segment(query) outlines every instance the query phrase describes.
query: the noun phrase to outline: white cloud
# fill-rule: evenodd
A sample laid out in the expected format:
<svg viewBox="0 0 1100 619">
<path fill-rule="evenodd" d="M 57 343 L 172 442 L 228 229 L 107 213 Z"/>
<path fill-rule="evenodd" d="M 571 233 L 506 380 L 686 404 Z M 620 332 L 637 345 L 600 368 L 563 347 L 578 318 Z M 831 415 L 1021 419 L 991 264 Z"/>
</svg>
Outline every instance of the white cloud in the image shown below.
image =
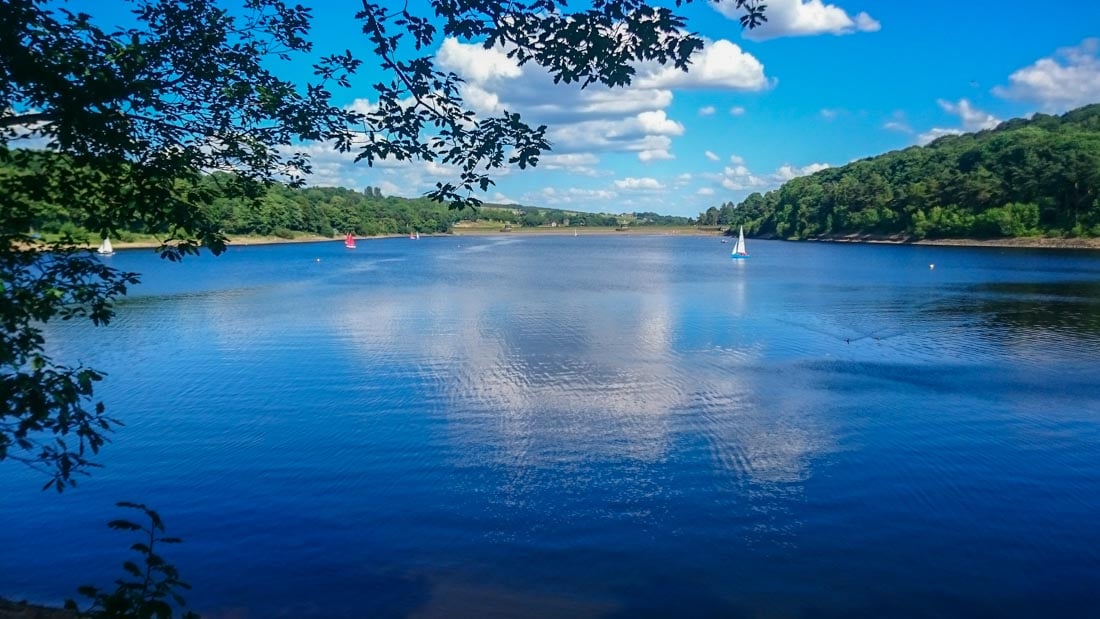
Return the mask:
<svg viewBox="0 0 1100 619">
<path fill-rule="evenodd" d="M 736 165 L 744 164 L 744 159 L 738 155 L 734 154 L 730 156 L 730 162 Z"/>
<path fill-rule="evenodd" d="M 364 115 L 371 113 L 377 110 L 377 105 L 364 98 L 355 98 L 350 105 L 345 106 L 345 109 L 354 111 Z"/>
<path fill-rule="evenodd" d="M 844 112 L 844 110 L 837 108 L 822 108 L 819 113 L 824 119 L 828 121 L 832 121 Z"/>
<path fill-rule="evenodd" d="M 596 176 L 597 172 L 594 166 L 598 164 L 600 160 L 596 155 L 589 153 L 574 153 L 558 154 L 553 153 L 541 155 L 538 168 L 549 170 L 563 170 L 575 174 L 581 174 L 591 176 Z"/>
<path fill-rule="evenodd" d="M 887 130 L 908 134 L 913 134 L 914 132 L 907 119 L 905 112 L 901 110 L 896 110 L 891 116 L 891 120 L 887 121 L 883 124 L 883 128 Z"/>
<path fill-rule="evenodd" d="M 641 86 L 638 79 L 629 87 L 610 89 L 595 85 L 582 90 L 575 85 L 555 84 L 548 72 L 532 64 L 513 70 L 502 65 L 506 55 L 498 49 L 484 49 L 481 45 L 460 43 L 448 38 L 437 57 L 440 68 L 454 71 L 466 80 L 462 88 L 462 95 L 471 108 L 481 114 L 498 114 L 505 110 L 520 113 L 530 125 L 545 124 L 550 126 L 547 136 L 557 154 L 590 154 L 601 152 L 633 152 L 643 161 L 672 159 L 670 137 L 684 134 L 684 126 L 666 115 L 674 97 L 671 90 L 653 85 Z"/>
<path fill-rule="evenodd" d="M 711 105 L 700 108 L 698 112 L 700 116 L 711 116 L 715 114 L 716 108 Z"/>
<path fill-rule="evenodd" d="M 767 178 L 754 174 L 744 164 L 740 164 L 726 167 L 721 174 L 721 184 L 724 188 L 734 191 L 756 189 L 767 187 L 772 184 Z"/>
<path fill-rule="evenodd" d="M 729 113 L 734 116 L 739 116 L 744 115 L 745 111 L 746 111 L 744 107 L 740 106 L 734 106 L 730 108 Z"/>
<path fill-rule="evenodd" d="M 861 32 L 876 32 L 881 29 L 881 24 L 865 12 L 860 12 L 855 19 L 855 29 Z"/>
<path fill-rule="evenodd" d="M 700 88 L 713 89 L 717 88 L 750 91 L 764 90 L 774 85 L 775 81 L 766 77 L 762 63 L 737 45 L 725 39 L 715 41 L 704 40 L 704 48 L 692 58 L 690 72 L 685 72 L 671 66 L 649 64 L 639 67 L 636 82 L 639 87 L 660 89 L 675 88 L 687 89 Z"/>
<path fill-rule="evenodd" d="M 458 178 L 461 172 L 455 168 L 433 162 L 386 160 L 376 160 L 372 168 L 364 162 L 354 162 L 359 150 L 343 153 L 339 152 L 329 143 L 311 143 L 297 146 L 295 150 L 306 154 L 310 157 L 311 174 L 304 177 L 309 186 L 336 186 L 362 190 L 367 186 L 380 187 L 385 195 L 408 197 L 418 197 L 434 188 L 436 182 Z"/>
<path fill-rule="evenodd" d="M 676 158 L 668 150 L 662 149 L 647 149 L 639 152 L 637 156 L 640 161 L 647 163 L 651 161 L 666 160 L 671 160 Z"/>
<path fill-rule="evenodd" d="M 464 45 L 453 38 L 448 37 L 443 42 L 436 57 L 440 64 L 472 81 L 481 83 L 501 79 L 513 79 L 522 76 L 524 71 L 502 50 L 498 48 L 487 49 L 481 46 Z M 472 52 L 471 47 L 476 48 L 477 52 Z"/>
<path fill-rule="evenodd" d="M 664 189 L 664 186 L 658 180 L 650 177 L 645 177 L 639 178 L 629 177 L 624 179 L 614 181 L 614 185 L 621 190 L 634 191 L 647 191 Z"/>
<path fill-rule="evenodd" d="M 736 160 L 732 165 L 725 167 L 721 173 L 709 177 L 727 190 L 741 192 L 770 190 L 794 178 L 811 174 L 830 167 L 824 163 L 812 163 L 806 166 L 798 167 L 786 163 L 770 174 L 758 174 L 749 169 L 741 158 L 735 156 Z"/>
<path fill-rule="evenodd" d="M 938 105 L 947 113 L 958 116 L 961 120 L 962 126 L 958 128 L 950 127 L 935 127 L 917 136 L 917 144 L 925 145 L 940 137 L 947 135 L 958 135 L 963 133 L 995 128 L 1001 121 L 994 116 L 986 112 L 977 109 L 966 99 L 964 98 L 955 103 L 941 99 L 937 100 Z"/>
<path fill-rule="evenodd" d="M 605 203 L 618 199 L 618 194 L 614 191 L 599 189 L 565 188 L 546 187 L 535 192 L 530 192 L 521 196 L 523 202 L 556 207 L 566 207 L 593 212 L 606 211 L 610 210 Z"/>
<path fill-rule="evenodd" d="M 744 31 L 744 37 L 753 40 L 762 40 L 786 36 L 802 36 L 824 34 L 842 35 L 857 32 L 873 32 L 881 29 L 881 24 L 865 12 L 861 12 L 853 18 L 843 9 L 833 4 L 826 4 L 821 0 L 768 0 L 765 15 L 767 22 L 753 29 Z M 736 8 L 735 0 L 719 0 L 715 5 L 715 9 L 730 19 L 739 19 L 744 12 Z"/>
<path fill-rule="evenodd" d="M 707 196 L 713 196 L 715 193 L 715 189 L 708 187 L 702 187 L 696 191 L 696 195 Z"/>
<path fill-rule="evenodd" d="M 1040 59 L 1031 65 L 1018 70 L 1009 75 L 1010 87 L 998 86 L 993 89 L 993 93 L 1004 98 L 1035 103 L 1044 111 L 1058 112 L 1100 101 L 1100 38 L 1087 38 L 1077 46 L 1059 49 L 1054 56 Z"/>
<path fill-rule="evenodd" d="M 922 133 L 917 136 L 917 143 L 920 145 L 926 145 L 934 140 L 947 135 L 959 135 L 965 132 L 959 129 L 957 129 L 937 127 Z"/>
<path fill-rule="evenodd" d="M 486 49 L 477 44 L 464 44 L 446 38 L 437 55 L 437 63 L 441 69 L 453 71 L 467 81 L 462 88 L 463 99 L 476 111 L 485 114 L 496 114 L 505 110 L 521 112 L 530 122 L 543 123 L 572 122 L 577 120 L 612 119 L 665 108 L 672 103 L 672 93 L 668 90 L 644 89 L 633 86 L 611 90 L 594 85 L 583 90 L 575 85 L 554 84 L 551 76 L 544 70 L 532 64 L 521 69 L 498 48 Z M 516 71 L 500 69 L 499 64 L 502 57 L 514 66 Z"/>
<path fill-rule="evenodd" d="M 959 116 L 963 123 L 962 128 L 965 131 L 975 131 L 995 128 L 1001 121 L 991 114 L 984 112 L 973 107 L 968 99 L 962 98 L 956 104 L 942 99 L 937 100 L 938 105 L 945 111 L 951 114 Z"/>
<path fill-rule="evenodd" d="M 712 161 L 719 161 L 720 157 L 716 154 L 711 151 L 707 150 L 704 154 L 706 158 Z"/>
<path fill-rule="evenodd" d="M 369 181 L 381 174 L 379 171 L 373 170 L 363 175 L 364 170 L 369 170 L 366 165 L 356 166 L 354 160 L 358 150 L 345 153 L 338 152 L 331 143 L 310 143 L 297 146 L 294 150 L 309 155 L 311 174 L 303 177 L 308 185 L 319 186 L 340 186 L 360 190 L 369 185 L 378 185 Z M 390 195 L 397 195 L 392 187 Z"/>
<path fill-rule="evenodd" d="M 671 151 L 672 139 L 668 136 L 643 133 L 638 123 L 627 120 L 622 122 L 606 121 L 596 121 L 562 125 L 550 131 L 551 140 L 555 151 L 566 153 L 589 153 L 593 151 L 622 152 L 640 153 L 644 151 Z"/>
<path fill-rule="evenodd" d="M 382 191 L 383 195 L 400 195 L 402 190 L 398 185 L 386 180 L 383 180 L 375 185 Z"/>
<path fill-rule="evenodd" d="M 641 130 L 648 135 L 682 135 L 684 131 L 684 126 L 680 123 L 669 119 L 663 110 L 658 110 L 639 113 L 636 117 Z"/>
<path fill-rule="evenodd" d="M 6 127 L 3 131 L 7 133 L 5 137 L 10 147 L 37 150 L 49 149 L 51 140 L 49 122 L 38 122 L 15 124 Z M 0 109 L 0 119 L 9 119 L 20 116 L 24 117 L 41 112 L 36 108 L 30 108 L 18 113 L 9 107 Z"/>
<path fill-rule="evenodd" d="M 311 173 L 303 178 L 308 186 L 337 186 L 360 190 L 368 186 L 381 188 L 385 194 L 406 197 L 418 197 L 434 189 L 438 181 L 453 181 L 461 176 L 461 170 L 457 167 L 432 161 L 387 159 L 377 159 L 369 166 L 366 161 L 356 162 L 355 158 L 369 138 L 364 134 L 358 134 L 352 138 L 352 151 L 339 153 L 332 142 L 312 142 L 295 146 L 293 151 L 305 153 L 309 158 Z M 344 107 L 365 114 L 378 110 L 377 105 L 368 99 L 359 98 Z M 505 167 L 493 171 L 494 178 L 506 177 L 514 171 Z M 539 160 L 541 164 L 554 155 L 545 155 Z M 378 135 L 373 138 L 379 141 L 386 140 L 385 136 Z"/>
<path fill-rule="evenodd" d="M 779 167 L 773 175 L 773 178 L 783 182 L 802 176 L 806 176 L 830 167 L 830 165 L 825 163 L 813 163 L 806 166 L 800 167 L 796 167 L 786 164 Z"/>
</svg>

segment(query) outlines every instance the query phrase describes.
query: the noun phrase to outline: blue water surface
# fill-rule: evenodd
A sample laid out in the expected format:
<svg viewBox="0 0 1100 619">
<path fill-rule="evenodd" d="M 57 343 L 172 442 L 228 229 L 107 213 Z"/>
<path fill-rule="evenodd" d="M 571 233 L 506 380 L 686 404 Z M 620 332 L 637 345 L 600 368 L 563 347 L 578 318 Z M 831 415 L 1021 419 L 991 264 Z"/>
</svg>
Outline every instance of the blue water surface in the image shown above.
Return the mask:
<svg viewBox="0 0 1100 619">
<path fill-rule="evenodd" d="M 10 461 L 0 465 L 0 596 L 59 603 L 82 584 L 111 585 L 132 538 L 104 526 L 119 499 L 150 503 L 185 542 L 164 551 L 193 587 L 187 602 L 206 617 L 1082 617 L 1100 605 L 1100 253 L 749 241 L 750 260 L 733 262 L 716 238 L 667 236 L 509 236 L 370 240 L 349 251 L 339 242 L 231 248 L 225 255 L 167 264 L 149 251 L 120 251 L 108 261 L 144 275 L 107 328 L 64 322 L 47 326 L 53 356 L 108 371 L 97 394 L 123 423 L 99 459 L 105 466 L 64 495 L 38 491 L 45 478 Z"/>
</svg>

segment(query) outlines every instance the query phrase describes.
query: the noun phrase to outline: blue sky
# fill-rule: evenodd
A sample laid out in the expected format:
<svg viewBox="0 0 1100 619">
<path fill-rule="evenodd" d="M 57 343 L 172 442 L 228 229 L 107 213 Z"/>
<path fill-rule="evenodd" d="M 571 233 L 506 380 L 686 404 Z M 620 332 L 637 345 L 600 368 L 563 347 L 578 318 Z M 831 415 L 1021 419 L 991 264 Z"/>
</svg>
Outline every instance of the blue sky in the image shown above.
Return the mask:
<svg viewBox="0 0 1100 619">
<path fill-rule="evenodd" d="M 689 75 L 643 66 L 632 87 L 615 90 L 552 85 L 537 67 L 516 68 L 498 51 L 450 40 L 433 49 L 439 64 L 467 78 L 466 100 L 477 112 L 518 111 L 531 123 L 548 123 L 554 149 L 535 170 L 506 170 L 483 199 L 569 209 L 611 212 L 648 211 L 692 216 L 711 206 L 777 187 L 784 179 L 926 141 L 941 134 L 993 127 L 998 121 L 1039 112 L 1059 113 L 1100 99 L 1100 1 L 1066 0 L 1040 3 L 1019 1 L 889 0 L 768 0 L 768 26 L 743 33 L 728 0 L 693 4 L 679 10 L 708 44 Z M 314 185 L 379 186 L 389 195 L 418 196 L 453 172 L 435 164 L 385 162 L 372 168 L 314 144 Z M 315 10 L 314 38 L 319 51 L 350 51 L 369 58 L 369 48 L 352 17 L 357 3 L 352 0 L 298 0 Z M 341 104 L 370 107 L 374 92 L 367 86 L 380 75 L 366 72 L 353 90 L 337 92 Z"/>
</svg>

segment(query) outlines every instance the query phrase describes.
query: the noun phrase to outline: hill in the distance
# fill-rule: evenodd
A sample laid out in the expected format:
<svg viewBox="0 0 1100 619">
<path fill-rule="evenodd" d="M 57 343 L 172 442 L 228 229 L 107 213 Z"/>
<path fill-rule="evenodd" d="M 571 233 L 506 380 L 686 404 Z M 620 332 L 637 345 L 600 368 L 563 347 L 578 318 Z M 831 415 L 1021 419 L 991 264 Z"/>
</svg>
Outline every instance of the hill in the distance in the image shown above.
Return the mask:
<svg viewBox="0 0 1100 619">
<path fill-rule="evenodd" d="M 1057 116 L 1038 114 L 1029 119 L 1012 119 L 991 130 L 939 138 L 926 146 L 906 148 L 795 179 L 766 194 L 753 193 L 737 206 L 726 205 L 728 224 L 745 226 L 747 234 L 802 239 L 857 234 L 902 235 L 911 238 L 989 238 L 1035 236 L 1100 236 L 1100 104 L 1094 104 Z"/>
</svg>

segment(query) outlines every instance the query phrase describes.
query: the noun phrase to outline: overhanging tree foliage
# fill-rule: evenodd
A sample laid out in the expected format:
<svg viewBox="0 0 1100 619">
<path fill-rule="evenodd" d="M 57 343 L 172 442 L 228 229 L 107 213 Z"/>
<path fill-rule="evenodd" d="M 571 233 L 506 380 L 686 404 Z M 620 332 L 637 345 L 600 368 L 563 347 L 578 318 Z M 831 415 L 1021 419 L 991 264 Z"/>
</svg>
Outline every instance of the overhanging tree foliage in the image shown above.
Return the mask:
<svg viewBox="0 0 1100 619">
<path fill-rule="evenodd" d="M 630 83 L 637 61 L 659 61 L 685 69 L 702 43 L 671 10 L 639 0 L 595 0 L 576 12 L 557 0 L 500 3 L 493 0 L 429 0 L 431 14 L 415 15 L 402 3 L 361 2 L 356 6 L 367 45 L 361 50 L 316 56 L 309 38 L 310 10 L 275 0 L 131 0 L 134 26 L 117 28 L 48 0 L 6 0 L 0 7 L 0 227 L 0 456 L 41 468 L 59 491 L 85 471 L 114 423 L 100 403 L 90 403 L 99 372 L 54 361 L 45 352 L 44 324 L 53 319 L 88 318 L 100 324 L 112 317 L 111 302 L 139 280 L 103 264 L 71 238 L 47 244 L 32 234 L 32 223 L 59 207 L 81 213 L 80 226 L 104 235 L 136 224 L 160 234 L 162 256 L 175 260 L 204 246 L 217 254 L 225 249 L 226 236 L 209 210 L 195 207 L 206 198 L 200 176 L 211 171 L 232 172 L 221 191 L 257 196 L 256 183 L 282 179 L 298 182 L 309 170 L 308 159 L 295 149 L 301 142 L 324 141 L 369 163 L 388 158 L 437 161 L 458 167 L 459 178 L 438 185 L 429 197 L 457 206 L 479 204 L 474 194 L 492 185 L 492 171 L 507 165 L 532 166 L 548 147 L 544 127 L 530 127 L 515 113 L 478 119 L 459 98 L 460 78 L 435 68 L 430 51 L 441 35 L 503 47 L 519 62 L 541 64 L 560 82 L 620 86 Z M 331 86 L 348 87 L 365 59 L 375 62 L 388 79 L 373 85 L 378 104 L 363 114 L 332 104 Z M 270 70 L 272 59 L 313 64 L 313 83 L 291 83 Z M 763 22 L 763 5 L 753 0 L 735 0 L 747 28 Z M 41 159 L 19 146 L 51 149 L 62 156 Z"/>
</svg>

